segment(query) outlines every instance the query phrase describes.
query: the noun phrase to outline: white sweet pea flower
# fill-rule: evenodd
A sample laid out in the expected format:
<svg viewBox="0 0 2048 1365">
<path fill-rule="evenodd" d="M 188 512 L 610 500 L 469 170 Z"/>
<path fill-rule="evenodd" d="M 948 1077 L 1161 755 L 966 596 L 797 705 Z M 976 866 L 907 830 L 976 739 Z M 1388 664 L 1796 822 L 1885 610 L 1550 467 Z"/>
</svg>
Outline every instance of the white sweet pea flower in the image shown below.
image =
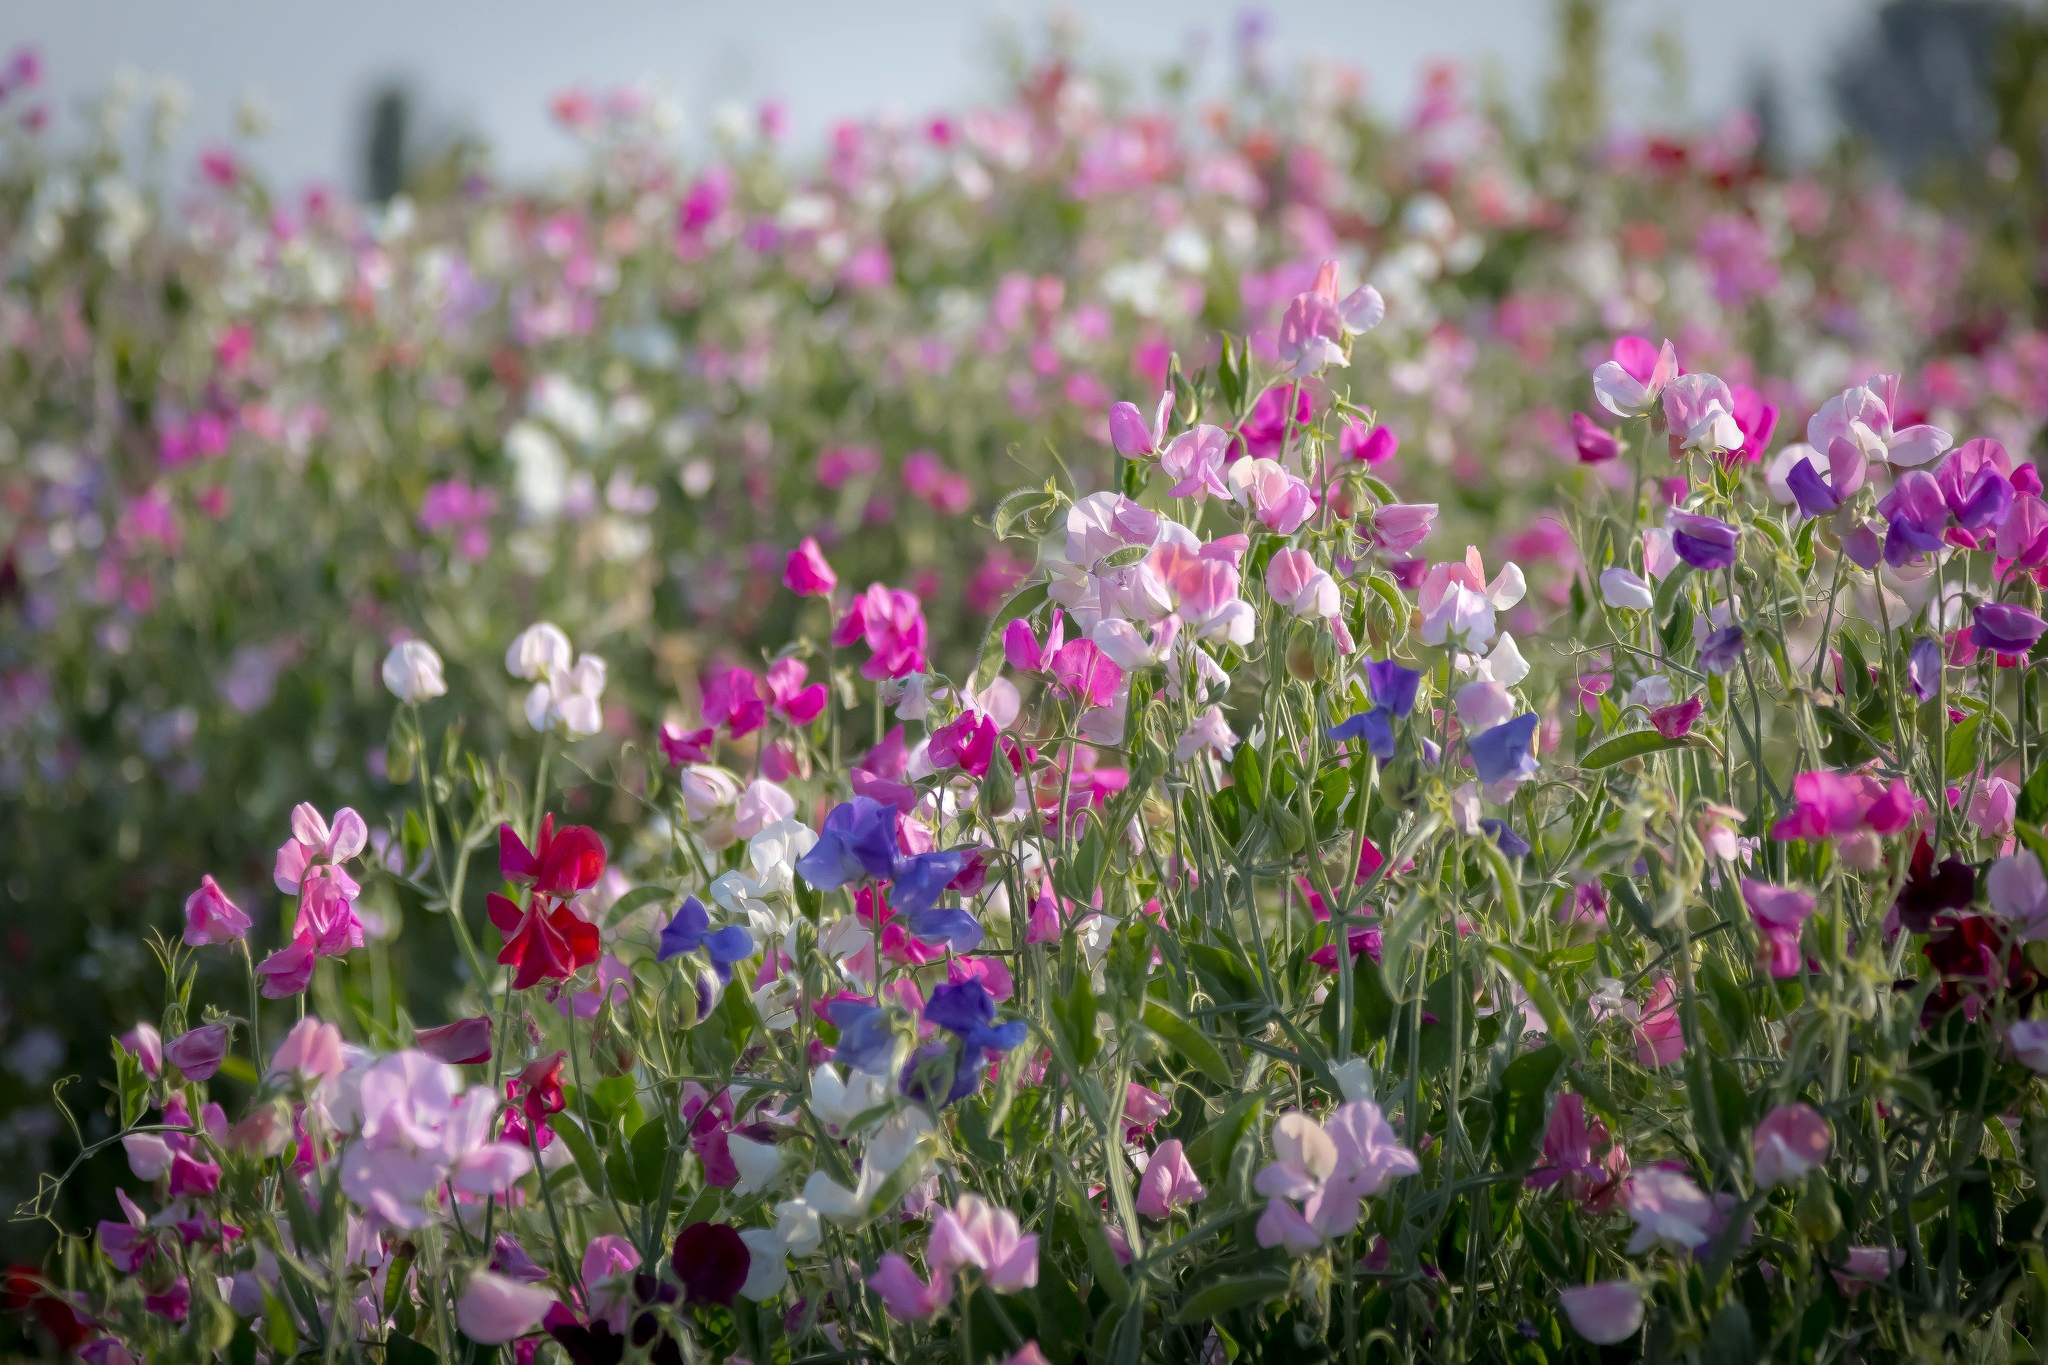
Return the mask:
<svg viewBox="0 0 2048 1365">
<path fill-rule="evenodd" d="M 740 1231 L 739 1235 L 748 1252 L 747 1273 L 737 1292 L 742 1297 L 755 1302 L 765 1302 L 779 1295 L 788 1282 L 787 1247 L 777 1228 L 747 1228 Z M 734 1143 L 744 1140 L 735 1138 Z"/>
<path fill-rule="evenodd" d="M 514 640 L 507 653 L 505 666 L 512 676 L 529 681 L 537 681 L 569 669 L 572 661 L 572 647 L 565 633 L 552 623 L 542 622 L 529 627 Z"/>
<path fill-rule="evenodd" d="M 447 691 L 442 660 L 436 651 L 425 641 L 414 639 L 400 642 L 389 651 L 382 665 L 382 678 L 388 690 L 402 702 L 415 703 L 445 695 Z"/>
<path fill-rule="evenodd" d="M 737 778 L 723 768 L 707 764 L 690 764 L 682 769 L 678 779 L 688 817 L 693 823 L 701 823 L 724 811 L 735 803 L 740 793 L 740 785 Z"/>
<path fill-rule="evenodd" d="M 1629 570 L 1616 566 L 1603 571 L 1599 579 L 1603 600 L 1611 607 L 1627 610 L 1649 610 L 1654 604 L 1654 594 L 1647 583 Z"/>
<path fill-rule="evenodd" d="M 885 1103 L 889 1095 L 889 1078 L 856 1071 L 844 1080 L 837 1066 L 826 1062 L 812 1072 L 810 1108 L 817 1117 L 835 1131 L 843 1131 L 857 1117 Z"/>
<path fill-rule="evenodd" d="M 734 1188 L 736 1194 L 743 1196 L 759 1193 L 778 1184 L 785 1165 L 783 1154 L 778 1144 L 759 1142 L 736 1133 L 728 1136 L 728 1149 L 740 1177 Z"/>
<path fill-rule="evenodd" d="M 750 840 L 763 830 L 794 817 L 795 800 L 779 786 L 763 778 L 757 778 L 744 788 L 734 804 L 735 831 L 739 837 Z"/>
<path fill-rule="evenodd" d="M 1530 666 L 1520 652 L 1511 633 L 1503 632 L 1498 638 L 1491 653 L 1486 657 L 1483 666 L 1486 675 L 1494 681 L 1510 687 L 1515 686 L 1526 679 L 1531 671 Z"/>
<path fill-rule="evenodd" d="M 763 895 L 788 894 L 794 887 L 794 863 L 810 851 L 817 841 L 819 835 L 790 815 L 765 826 L 750 837 L 748 848 L 749 860 L 755 870 L 755 880 Z"/>
</svg>

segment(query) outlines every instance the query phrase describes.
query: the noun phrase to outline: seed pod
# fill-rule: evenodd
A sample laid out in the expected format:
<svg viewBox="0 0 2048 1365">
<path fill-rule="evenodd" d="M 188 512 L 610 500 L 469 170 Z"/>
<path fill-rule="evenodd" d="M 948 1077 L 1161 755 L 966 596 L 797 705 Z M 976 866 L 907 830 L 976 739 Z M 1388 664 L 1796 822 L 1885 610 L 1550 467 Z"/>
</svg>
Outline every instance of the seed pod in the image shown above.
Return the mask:
<svg viewBox="0 0 2048 1365">
<path fill-rule="evenodd" d="M 983 814 L 991 818 L 1002 817 L 1015 808 L 1017 801 L 1017 786 L 1008 756 L 999 751 L 992 761 L 979 789 L 979 805 Z"/>
<path fill-rule="evenodd" d="M 1824 1174 L 1815 1171 L 1809 1177 L 1794 1211 L 1794 1221 L 1801 1235 L 1816 1243 L 1829 1243 L 1841 1234 L 1843 1223 L 1830 1183 Z"/>
</svg>

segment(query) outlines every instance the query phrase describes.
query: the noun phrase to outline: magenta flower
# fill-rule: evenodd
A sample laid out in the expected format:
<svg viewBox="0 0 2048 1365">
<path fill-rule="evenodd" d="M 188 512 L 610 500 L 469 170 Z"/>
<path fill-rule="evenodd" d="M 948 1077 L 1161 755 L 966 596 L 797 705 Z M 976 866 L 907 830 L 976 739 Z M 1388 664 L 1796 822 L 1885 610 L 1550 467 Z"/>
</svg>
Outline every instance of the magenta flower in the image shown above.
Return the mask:
<svg viewBox="0 0 2048 1365">
<path fill-rule="evenodd" d="M 1700 698 L 1693 697 L 1679 703 L 1652 709 L 1650 713 L 1651 724 L 1658 733 L 1668 739 L 1678 739 L 1686 736 L 1702 712 L 1703 704 Z"/>
<path fill-rule="evenodd" d="M 1571 433 L 1579 461 L 1583 464 L 1603 463 L 1618 458 L 1619 444 L 1616 438 L 1602 428 L 1584 413 L 1574 412 L 1571 422 Z"/>
<path fill-rule="evenodd" d="M 1347 418 L 1339 434 L 1339 456 L 1363 462 L 1370 468 L 1383 464 L 1398 452 L 1400 441 L 1394 431 L 1383 423 L 1375 422 L 1369 425 L 1361 419 Z"/>
<path fill-rule="evenodd" d="M 198 1082 L 211 1078 L 219 1069 L 225 1057 L 229 1040 L 229 1030 L 225 1024 L 212 1024 L 190 1030 L 165 1044 L 163 1054 L 166 1061 L 175 1066 L 191 1081 Z"/>
<path fill-rule="evenodd" d="M 1047 669 L 1055 686 L 1065 694 L 1081 702 L 1084 707 L 1105 707 L 1114 701 L 1124 680 L 1124 671 L 1092 641 L 1084 638 L 1065 643 L 1051 659 Z"/>
<path fill-rule="evenodd" d="M 263 978 L 260 990 L 263 997 L 269 999 L 283 999 L 304 992 L 310 983 L 317 959 L 312 936 L 302 934 L 289 945 L 269 955 L 257 967 L 257 974 Z"/>
<path fill-rule="evenodd" d="M 1677 1006 L 1675 984 L 1667 974 L 1657 980 L 1635 1026 L 1638 1061 L 1643 1067 L 1662 1067 L 1676 1062 L 1684 1055 L 1686 1044 Z"/>
<path fill-rule="evenodd" d="M 294 930 L 295 939 L 309 939 L 316 956 L 339 956 L 365 943 L 364 928 L 352 901 L 338 881 L 326 876 L 309 876 L 302 886 L 302 893 Z"/>
<path fill-rule="evenodd" d="M 350 900 L 360 893 L 358 887 L 338 866 L 354 858 L 368 845 L 368 828 L 361 816 L 350 807 L 337 811 L 332 826 L 309 802 L 295 806 L 291 818 L 292 838 L 279 847 L 274 868 L 274 880 L 279 890 L 287 894 L 298 893 L 311 868 L 325 864 Z"/>
<path fill-rule="evenodd" d="M 2038 495 L 2022 493 L 2017 496 L 2003 523 L 1998 528 L 1995 544 L 1997 556 L 2024 569 L 2034 569 L 2048 563 L 2048 505 Z"/>
<path fill-rule="evenodd" d="M 1307 388 L 1299 384 L 1276 384 L 1265 389 L 1254 403 L 1252 411 L 1238 429 L 1248 455 L 1255 457 L 1273 456 L 1281 452 L 1290 430 L 1298 432 L 1315 418 L 1315 402 Z"/>
<path fill-rule="evenodd" d="M 1042 647 L 1028 622 L 1020 618 L 1010 621 L 1004 631 L 1003 642 L 1006 660 L 1020 671 L 1041 672 L 1046 670 L 1064 642 L 1064 626 L 1062 611 L 1055 606 L 1051 616 L 1047 637 Z"/>
<path fill-rule="evenodd" d="M 926 624 L 917 595 L 906 591 L 889 589 L 877 582 L 853 600 L 831 635 L 834 647 L 843 647 L 863 640 L 871 651 L 871 658 L 862 666 L 862 674 L 871 681 L 926 672 Z"/>
<path fill-rule="evenodd" d="M 1212 425 L 1202 424 L 1178 435 L 1162 451 L 1160 464 L 1161 470 L 1177 481 L 1168 493 L 1174 497 L 1191 497 L 1199 502 L 1212 494 L 1225 500 L 1233 497 L 1231 487 L 1224 477 L 1224 469 L 1229 457 L 1231 441 L 1228 433 Z"/>
<path fill-rule="evenodd" d="M 1942 533 L 1949 521 L 1949 509 L 1936 480 L 1922 469 L 1910 469 L 1901 475 L 1895 485 L 1877 504 L 1877 511 L 1889 522 L 1884 551 L 1885 562 L 1896 568 L 1924 553 L 1938 549 L 1942 542 Z"/>
<path fill-rule="evenodd" d="M 1038 1236 L 1022 1233 L 1017 1216 L 972 1193 L 963 1194 L 953 1209 L 942 1209 L 934 1219 L 927 1255 L 935 1280 L 970 1267 L 979 1270 L 997 1293 L 1014 1293 L 1036 1286 L 1038 1275 Z"/>
<path fill-rule="evenodd" d="M 184 943 L 189 946 L 221 945 L 241 940 L 249 931 L 252 925 L 247 915 L 229 899 L 210 874 L 203 876 L 200 887 L 187 898 L 184 908 L 185 920 Z"/>
<path fill-rule="evenodd" d="M 1601 1345 L 1619 1344 L 1640 1331 L 1645 1314 L 1645 1294 L 1639 1286 L 1628 1280 L 1609 1280 L 1560 1291 L 1559 1302 L 1575 1331 L 1588 1341 Z"/>
<path fill-rule="evenodd" d="M 826 560 L 815 537 L 805 537 L 788 556 L 783 575 L 783 586 L 800 596 L 828 597 L 837 585 L 836 574 Z"/>
<path fill-rule="evenodd" d="M 977 779 L 986 775 L 995 749 L 998 731 L 991 718 L 977 709 L 968 708 L 952 721 L 931 734 L 926 753 L 935 770 L 958 767 Z"/>
<path fill-rule="evenodd" d="M 658 735 L 658 745 L 672 766 L 679 767 L 707 762 L 716 740 L 716 731 L 709 727 L 687 732 L 674 724 L 663 724 Z"/>
<path fill-rule="evenodd" d="M 1996 530 L 2008 517 L 2015 502 L 2015 490 L 2009 475 L 2010 459 L 2003 445 L 1993 439 L 1977 438 L 1961 445 L 1935 470 L 1935 480 L 1957 525 L 1967 531 Z"/>
<path fill-rule="evenodd" d="M 703 718 L 713 728 L 724 727 L 736 739 L 760 728 L 766 721 L 766 708 L 760 681 L 750 670 L 735 666 L 720 670 L 716 670 L 700 678 Z"/>
<path fill-rule="evenodd" d="M 1396 504 L 1379 507 L 1373 514 L 1371 536 L 1375 547 L 1384 554 L 1394 557 L 1406 556 L 1419 547 L 1433 529 L 1439 510 L 1438 504 Z"/>
<path fill-rule="evenodd" d="M 1813 894 L 1744 878 L 1741 883 L 1743 897 L 1756 922 L 1760 937 L 1759 960 L 1776 978 L 1799 975 L 1803 962 L 1798 941 L 1803 925 L 1817 909 Z"/>
<path fill-rule="evenodd" d="M 136 1058 L 145 1075 L 154 1080 L 160 1073 L 163 1059 L 163 1048 L 160 1034 L 155 1027 L 146 1023 L 139 1023 L 119 1040 L 123 1049 Z"/>
<path fill-rule="evenodd" d="M 1798 1182 L 1825 1161 L 1832 1144 L 1826 1120 L 1807 1104 L 1795 1102 L 1776 1107 L 1758 1123 L 1753 1135 L 1753 1167 L 1757 1186 L 1767 1188 Z"/>
<path fill-rule="evenodd" d="M 1564 1192 L 1592 1213 L 1604 1213 L 1612 1206 L 1630 1170 L 1627 1158 L 1600 1118 L 1587 1116 L 1582 1096 L 1560 1092 L 1552 1108 L 1541 1147 L 1541 1159 L 1524 1180 L 1527 1188 L 1540 1189 L 1562 1185 Z"/>
<path fill-rule="evenodd" d="M 1595 368 L 1592 378 L 1595 395 L 1601 406 L 1614 415 L 1625 418 L 1641 417 L 1655 407 L 1665 388 L 1677 374 L 1678 368 L 1674 347 L 1667 339 L 1659 350 L 1641 337 L 1625 336 L 1616 340 L 1611 359 Z"/>
<path fill-rule="evenodd" d="M 1154 1219 L 1166 1219 L 1183 1207 L 1206 1199 L 1207 1192 L 1185 1154 L 1182 1142 L 1178 1139 L 1168 1139 L 1158 1145 L 1151 1156 L 1140 1179 L 1135 1206 L 1141 1216 Z"/>
<path fill-rule="evenodd" d="M 1733 401 L 1732 414 L 1743 439 L 1741 445 L 1727 452 L 1727 459 L 1751 462 L 1759 460 L 1768 449 L 1780 414 L 1777 406 L 1768 402 L 1758 390 L 1748 385 L 1737 383 L 1729 386 Z"/>
<path fill-rule="evenodd" d="M 826 685 L 822 682 L 805 686 L 808 668 L 801 660 L 786 658 L 771 664 L 766 675 L 769 703 L 778 716 L 794 727 L 809 725 L 824 711 L 828 695 Z"/>
</svg>

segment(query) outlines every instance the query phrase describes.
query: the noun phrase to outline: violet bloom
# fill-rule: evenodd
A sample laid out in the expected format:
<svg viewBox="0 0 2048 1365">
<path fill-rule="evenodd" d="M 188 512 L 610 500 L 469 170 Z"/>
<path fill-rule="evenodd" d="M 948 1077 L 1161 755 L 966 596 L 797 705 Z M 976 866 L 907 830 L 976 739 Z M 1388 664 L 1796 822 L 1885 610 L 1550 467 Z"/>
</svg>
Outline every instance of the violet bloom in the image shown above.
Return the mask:
<svg viewBox="0 0 2048 1365">
<path fill-rule="evenodd" d="M 1419 670 L 1408 668 L 1390 659 L 1367 661 L 1366 668 L 1369 693 L 1376 705 L 1384 707 L 1396 718 L 1406 717 L 1413 708 L 1421 675 Z"/>
<path fill-rule="evenodd" d="M 209 1079 L 218 1071 L 225 1057 L 229 1040 L 229 1030 L 225 1024 L 212 1024 L 190 1030 L 165 1044 L 163 1050 L 164 1059 L 179 1069 L 188 1080 L 197 1082 Z"/>
<path fill-rule="evenodd" d="M 1805 517 L 1819 517 L 1835 510 L 1864 484 L 1869 463 L 1859 448 L 1845 439 L 1837 438 L 1832 450 L 1825 455 L 1800 446 L 1788 448 L 1787 454 L 1804 449 L 1811 452 L 1799 458 L 1785 475 L 1786 489 Z"/>
<path fill-rule="evenodd" d="M 1518 782 L 1535 775 L 1539 767 L 1531 749 L 1539 718 L 1532 711 L 1465 738 L 1472 757 L 1475 775 L 1488 786 L 1505 782 Z"/>
<path fill-rule="evenodd" d="M 2038 614 L 2025 607 L 2004 603 L 1985 603 L 1976 609 L 1969 639 L 1974 647 L 2010 656 L 2024 655 L 2030 651 L 2048 626 Z"/>
<path fill-rule="evenodd" d="M 204 875 L 199 888 L 188 897 L 184 905 L 185 920 L 184 943 L 188 946 L 221 945 L 241 940 L 249 931 L 252 924 L 247 915 L 228 898 L 211 875 Z"/>
<path fill-rule="evenodd" d="M 866 876 L 884 880 L 894 873 L 897 849 L 895 808 L 860 795 L 830 811 L 812 848 L 799 858 L 794 868 L 814 890 L 830 892 Z"/>
<path fill-rule="evenodd" d="M 1391 758 L 1396 750 L 1396 740 L 1392 729 L 1391 714 L 1384 706 L 1376 705 L 1368 710 L 1356 713 L 1337 725 L 1325 730 L 1326 737 L 1335 743 L 1362 739 L 1369 751 L 1382 761 Z"/>
<path fill-rule="evenodd" d="M 1741 883 L 1743 897 L 1755 920 L 1760 937 L 1759 960 L 1775 978 L 1798 976 L 1803 964 L 1799 946 L 1800 933 L 1806 920 L 1816 911 L 1816 901 L 1812 894 L 1744 878 Z"/>
<path fill-rule="evenodd" d="M 978 980 L 948 982 L 934 987 L 923 1013 L 924 1022 L 943 1028 L 962 1040 L 962 1054 L 954 1074 L 953 1084 L 942 1102 L 949 1104 L 973 1092 L 979 1084 L 990 1053 L 1011 1051 L 1027 1037 L 1027 1025 L 1019 1018 L 996 1024 L 994 998 Z"/>
<path fill-rule="evenodd" d="M 1711 516 L 1674 512 L 1667 517 L 1667 525 L 1672 535 L 1672 546 L 1679 558 L 1696 569 L 1708 572 L 1728 568 L 1736 559 L 1740 531 L 1734 526 Z"/>
<path fill-rule="evenodd" d="M 1925 702 L 1935 696 L 1940 686 L 1944 662 L 1941 648 L 1938 642 L 1926 636 L 1919 636 L 1908 651 L 1907 675 L 1910 688 L 1918 701 Z"/>
<path fill-rule="evenodd" d="M 2006 520 L 2014 504 L 2015 490 L 2008 474 L 2010 460 L 2003 446 L 1996 441 L 1980 438 L 1962 444 L 1935 472 L 1935 480 L 1957 525 L 1968 531 L 1999 527 Z"/>
<path fill-rule="evenodd" d="M 688 896 L 660 934 L 657 961 L 667 961 L 686 953 L 704 950 L 722 984 L 731 981 L 734 964 L 752 956 L 755 950 L 752 937 L 746 926 L 730 925 L 711 930 L 708 912 L 698 897 Z"/>
<path fill-rule="evenodd" d="M 1902 474 L 1890 492 L 1878 502 L 1877 510 L 1889 522 L 1884 551 L 1885 562 L 1893 567 L 1901 566 L 1921 554 L 1938 549 L 1949 518 L 1948 506 L 1935 479 L 1923 470 L 1911 469 Z"/>
<path fill-rule="evenodd" d="M 1698 654 L 1698 663 L 1709 674 L 1724 674 L 1733 670 L 1742 657 L 1745 647 L 1745 638 L 1741 627 L 1732 624 L 1710 634 L 1701 644 Z"/>
</svg>

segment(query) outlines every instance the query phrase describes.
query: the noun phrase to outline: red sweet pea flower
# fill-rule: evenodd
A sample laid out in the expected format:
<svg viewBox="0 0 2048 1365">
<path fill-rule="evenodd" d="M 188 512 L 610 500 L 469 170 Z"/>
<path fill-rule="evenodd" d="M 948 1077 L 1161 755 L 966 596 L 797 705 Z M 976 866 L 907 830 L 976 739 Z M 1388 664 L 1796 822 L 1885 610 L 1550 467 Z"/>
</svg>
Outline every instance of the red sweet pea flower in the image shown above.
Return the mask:
<svg viewBox="0 0 2048 1365">
<path fill-rule="evenodd" d="M 534 849 L 530 850 L 508 823 L 500 826 L 500 869 L 508 880 L 533 887 L 542 895 L 560 898 L 572 897 L 596 884 L 606 868 L 606 854 L 599 836 L 589 827 L 571 826 L 556 832 L 551 813 L 543 818 Z"/>
<path fill-rule="evenodd" d="M 506 1081 L 506 1095 L 527 1123 L 538 1129 L 544 1125 L 546 1117 L 565 1108 L 566 1100 L 560 1079 L 567 1053 L 559 1050 L 531 1061 L 517 1076 Z"/>
<path fill-rule="evenodd" d="M 544 979 L 564 980 L 583 967 L 595 963 L 602 949 L 598 929 L 569 908 L 536 891 L 529 906 L 522 910 L 515 902 L 495 892 L 487 896 L 487 908 L 492 922 L 506 938 L 497 960 L 500 964 L 516 966 L 514 989 L 525 989 Z"/>
</svg>

